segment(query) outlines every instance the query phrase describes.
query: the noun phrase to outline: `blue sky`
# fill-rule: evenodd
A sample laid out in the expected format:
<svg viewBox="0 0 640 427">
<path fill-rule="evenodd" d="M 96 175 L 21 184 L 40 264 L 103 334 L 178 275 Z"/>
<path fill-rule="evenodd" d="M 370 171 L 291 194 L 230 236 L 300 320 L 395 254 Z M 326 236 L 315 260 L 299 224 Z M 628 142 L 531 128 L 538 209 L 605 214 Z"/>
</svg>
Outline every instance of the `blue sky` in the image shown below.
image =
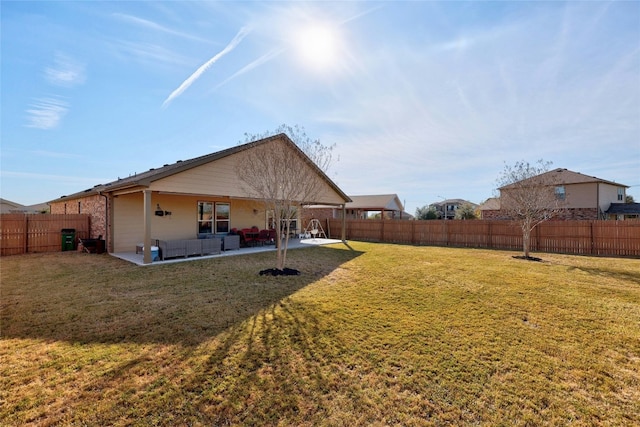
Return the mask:
<svg viewBox="0 0 640 427">
<path fill-rule="evenodd" d="M 309 136 L 335 148 L 336 161 L 328 175 L 349 195 L 397 193 L 409 211 L 444 198 L 460 198 L 479 203 L 495 194 L 496 180 L 505 164 L 542 159 L 560 167 L 633 186 L 627 192 L 640 201 L 640 2 L 172 2 L 59 2 L 1 1 L 1 197 L 26 205 L 39 203 L 152 168 L 231 147 L 244 140 L 244 134 L 264 133 L 283 124 L 303 126 Z"/>
</svg>

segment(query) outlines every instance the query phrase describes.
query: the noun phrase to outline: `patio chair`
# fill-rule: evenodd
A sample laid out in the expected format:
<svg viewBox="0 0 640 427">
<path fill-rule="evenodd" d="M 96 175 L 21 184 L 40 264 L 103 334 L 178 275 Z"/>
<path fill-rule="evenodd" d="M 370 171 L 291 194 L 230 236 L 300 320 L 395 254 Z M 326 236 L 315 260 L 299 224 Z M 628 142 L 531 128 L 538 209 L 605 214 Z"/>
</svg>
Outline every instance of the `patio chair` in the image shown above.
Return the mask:
<svg viewBox="0 0 640 427">
<path fill-rule="evenodd" d="M 262 230 L 260 230 L 257 238 L 256 241 L 262 245 L 263 245 L 269 242 L 270 241 L 269 230 L 265 229 Z"/>
</svg>

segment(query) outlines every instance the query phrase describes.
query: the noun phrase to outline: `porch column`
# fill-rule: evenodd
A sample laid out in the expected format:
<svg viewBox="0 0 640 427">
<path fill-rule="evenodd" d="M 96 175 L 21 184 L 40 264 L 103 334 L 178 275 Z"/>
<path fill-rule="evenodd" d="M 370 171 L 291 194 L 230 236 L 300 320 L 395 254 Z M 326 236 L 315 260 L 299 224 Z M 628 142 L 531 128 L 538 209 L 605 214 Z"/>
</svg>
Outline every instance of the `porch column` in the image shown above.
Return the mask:
<svg viewBox="0 0 640 427">
<path fill-rule="evenodd" d="M 342 207 L 342 223 L 341 240 L 344 242 L 346 242 L 346 204 L 343 204 Z"/>
<path fill-rule="evenodd" d="M 151 220 L 152 216 L 151 205 L 152 207 L 151 200 L 152 190 L 143 190 L 144 199 L 143 218 L 144 238 L 143 261 L 144 264 L 148 264 L 152 262 L 151 251 Z"/>
</svg>

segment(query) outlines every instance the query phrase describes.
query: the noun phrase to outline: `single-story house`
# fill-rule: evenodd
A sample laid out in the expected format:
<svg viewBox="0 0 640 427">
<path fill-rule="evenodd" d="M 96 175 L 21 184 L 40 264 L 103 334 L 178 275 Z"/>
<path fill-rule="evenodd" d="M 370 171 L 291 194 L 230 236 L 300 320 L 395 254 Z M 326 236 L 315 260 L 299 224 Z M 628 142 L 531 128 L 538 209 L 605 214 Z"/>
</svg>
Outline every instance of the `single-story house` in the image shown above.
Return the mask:
<svg viewBox="0 0 640 427">
<path fill-rule="evenodd" d="M 630 219 L 640 219 L 640 203 L 611 203 L 611 204 L 605 213 L 609 219 L 619 220 Z"/>
<path fill-rule="evenodd" d="M 25 213 L 29 214 L 44 213 L 49 210 L 47 204 L 39 204 L 27 206 L 14 202 L 4 199 L 0 198 L 0 214 L 11 213 Z"/>
<path fill-rule="evenodd" d="M 307 221 L 313 218 L 321 220 L 342 218 L 351 219 L 366 219 L 371 212 L 379 213 L 382 219 L 413 219 L 413 216 L 403 211 L 403 206 L 397 194 L 383 194 L 381 195 L 363 195 L 349 196 L 351 200 L 345 204 L 344 211 L 333 206 L 315 205 L 306 207 L 304 216 Z"/>
<path fill-rule="evenodd" d="M 350 201 L 349 197 L 293 143 L 287 135 L 280 134 L 189 160 L 182 160 L 140 173 L 50 201 L 51 213 L 56 214 L 86 213 L 91 216 L 91 237 L 106 239 L 107 252 L 131 252 L 141 243 L 145 245 L 144 255 L 145 263 L 151 262 L 150 246 L 153 239 L 171 240 L 176 239 L 194 239 L 201 233 L 220 235 L 228 234 L 234 228 L 241 229 L 255 226 L 262 229 L 273 227 L 273 214 L 268 212 L 262 200 L 251 197 L 239 182 L 237 163 L 248 150 L 269 144 L 284 144 L 286 149 L 293 150 L 302 158 L 304 167 L 310 168 L 321 179 L 323 187 L 318 193 L 317 199 L 308 202 L 342 207 Z"/>
</svg>

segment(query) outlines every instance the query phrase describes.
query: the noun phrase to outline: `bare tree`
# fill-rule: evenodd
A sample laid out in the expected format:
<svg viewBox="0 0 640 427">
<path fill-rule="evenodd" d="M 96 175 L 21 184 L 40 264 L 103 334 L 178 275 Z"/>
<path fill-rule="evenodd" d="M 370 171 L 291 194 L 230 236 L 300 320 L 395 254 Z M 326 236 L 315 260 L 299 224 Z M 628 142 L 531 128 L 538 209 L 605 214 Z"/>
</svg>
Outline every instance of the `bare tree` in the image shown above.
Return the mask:
<svg viewBox="0 0 640 427">
<path fill-rule="evenodd" d="M 500 209 L 509 217 L 519 223 L 523 234 L 523 252 L 525 258 L 530 258 L 530 242 L 531 233 L 537 225 L 555 216 L 561 208 L 561 204 L 564 199 L 564 188 L 557 181 L 555 171 L 549 171 L 550 162 L 539 161 L 534 165 L 524 161 L 517 162 L 512 166 L 506 165 L 498 179 L 498 184 L 500 192 Z"/>
<path fill-rule="evenodd" d="M 462 204 L 458 208 L 455 213 L 455 219 L 468 220 L 477 219 L 474 206 L 470 203 L 466 202 Z"/>
<path fill-rule="evenodd" d="M 296 220 L 302 206 L 320 202 L 327 186 L 323 177 L 332 163 L 332 151 L 334 147 L 322 145 L 319 140 L 311 140 L 302 127 L 281 125 L 274 133 L 267 133 L 260 135 L 246 135 L 245 143 L 253 144 L 238 161 L 236 171 L 240 182 L 248 193 L 254 197 L 263 201 L 267 210 L 272 212 L 276 238 L 276 269 L 284 270 L 292 222 Z"/>
</svg>

